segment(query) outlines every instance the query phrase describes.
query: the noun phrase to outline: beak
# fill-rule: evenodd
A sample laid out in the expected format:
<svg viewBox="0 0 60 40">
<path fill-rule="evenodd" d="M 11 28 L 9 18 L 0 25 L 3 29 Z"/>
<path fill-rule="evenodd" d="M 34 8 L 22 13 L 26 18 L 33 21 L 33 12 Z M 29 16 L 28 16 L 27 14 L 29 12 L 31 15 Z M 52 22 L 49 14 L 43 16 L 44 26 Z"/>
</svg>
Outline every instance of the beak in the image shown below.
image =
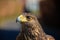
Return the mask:
<svg viewBox="0 0 60 40">
<path fill-rule="evenodd" d="M 16 23 L 19 22 L 27 22 L 27 20 L 25 16 L 21 15 L 16 19 Z"/>
<path fill-rule="evenodd" d="M 18 18 L 17 16 L 16 21 L 16 23 L 21 21 L 19 16 Z"/>
</svg>

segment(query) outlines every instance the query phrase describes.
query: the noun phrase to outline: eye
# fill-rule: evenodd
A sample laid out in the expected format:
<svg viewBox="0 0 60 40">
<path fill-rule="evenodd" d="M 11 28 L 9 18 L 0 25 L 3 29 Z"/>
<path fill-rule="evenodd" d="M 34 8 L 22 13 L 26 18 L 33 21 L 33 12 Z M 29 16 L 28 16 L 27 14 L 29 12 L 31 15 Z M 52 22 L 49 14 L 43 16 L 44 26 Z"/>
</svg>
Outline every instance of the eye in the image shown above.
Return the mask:
<svg viewBox="0 0 60 40">
<path fill-rule="evenodd" d="M 28 19 L 32 18 L 30 16 L 26 16 L 27 20 Z"/>
</svg>

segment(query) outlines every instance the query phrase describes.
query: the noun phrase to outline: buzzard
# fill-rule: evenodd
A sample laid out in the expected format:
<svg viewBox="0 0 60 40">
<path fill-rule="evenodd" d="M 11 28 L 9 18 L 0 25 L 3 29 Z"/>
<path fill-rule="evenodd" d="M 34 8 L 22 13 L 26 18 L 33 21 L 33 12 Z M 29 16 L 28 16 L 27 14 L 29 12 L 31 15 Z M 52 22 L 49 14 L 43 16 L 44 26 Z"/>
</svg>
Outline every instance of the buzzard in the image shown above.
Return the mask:
<svg viewBox="0 0 60 40">
<path fill-rule="evenodd" d="M 55 40 L 54 37 L 50 36 L 52 35 L 47 35 L 43 30 L 41 25 L 39 23 L 36 16 L 35 16 L 31 14 L 22 14 L 16 19 L 16 23 L 17 22 L 21 23 L 22 26 L 22 30 L 20 34 L 19 32 L 19 34 L 16 38 L 16 40 Z"/>
</svg>

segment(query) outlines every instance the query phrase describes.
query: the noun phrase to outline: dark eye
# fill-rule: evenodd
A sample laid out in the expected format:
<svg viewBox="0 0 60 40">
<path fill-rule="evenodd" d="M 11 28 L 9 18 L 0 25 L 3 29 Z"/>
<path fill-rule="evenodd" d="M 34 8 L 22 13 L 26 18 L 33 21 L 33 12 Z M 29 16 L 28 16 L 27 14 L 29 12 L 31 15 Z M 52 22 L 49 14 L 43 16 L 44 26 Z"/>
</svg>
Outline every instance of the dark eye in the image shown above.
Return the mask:
<svg viewBox="0 0 60 40">
<path fill-rule="evenodd" d="M 27 19 L 30 19 L 30 16 L 26 16 Z"/>
</svg>

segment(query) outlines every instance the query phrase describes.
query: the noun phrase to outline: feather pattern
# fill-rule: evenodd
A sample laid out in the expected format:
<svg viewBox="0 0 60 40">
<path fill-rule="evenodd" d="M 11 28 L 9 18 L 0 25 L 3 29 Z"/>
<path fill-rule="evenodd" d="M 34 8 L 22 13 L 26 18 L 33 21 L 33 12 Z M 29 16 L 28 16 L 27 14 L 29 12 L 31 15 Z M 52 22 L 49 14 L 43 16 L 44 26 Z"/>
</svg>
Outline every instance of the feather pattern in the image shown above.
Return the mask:
<svg viewBox="0 0 60 40">
<path fill-rule="evenodd" d="M 31 18 L 29 18 L 29 21 L 28 18 L 27 19 L 28 21 L 26 22 L 21 23 L 22 24 L 22 31 L 21 34 L 18 35 L 17 37 L 16 40 L 55 40 L 52 36 L 46 34 L 45 32 L 43 31 L 42 26 L 39 23 L 37 19 L 34 15 L 31 15 L 29 14 L 29 15 L 25 15 L 25 16 L 30 16 Z M 32 19 L 31 19 L 32 18 Z"/>
</svg>

